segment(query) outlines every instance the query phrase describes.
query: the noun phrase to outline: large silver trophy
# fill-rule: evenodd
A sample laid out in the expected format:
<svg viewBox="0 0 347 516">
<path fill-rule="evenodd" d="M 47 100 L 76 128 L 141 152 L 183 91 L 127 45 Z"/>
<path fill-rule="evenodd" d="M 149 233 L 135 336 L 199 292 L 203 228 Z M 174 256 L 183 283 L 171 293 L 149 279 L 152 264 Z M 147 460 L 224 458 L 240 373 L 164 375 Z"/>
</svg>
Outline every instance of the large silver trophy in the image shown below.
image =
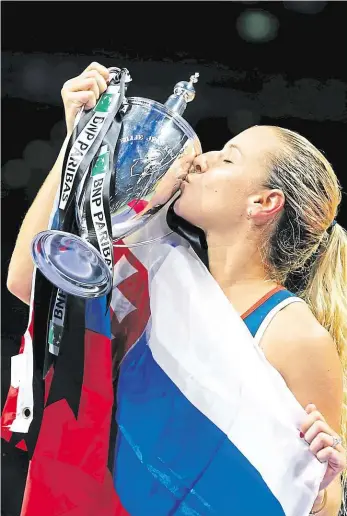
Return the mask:
<svg viewBox="0 0 347 516">
<path fill-rule="evenodd" d="M 195 96 L 194 84 L 199 79 L 197 73 L 188 80 L 177 83 L 172 94 L 164 104 L 145 98 L 123 96 L 115 114 L 122 120 L 114 149 L 99 144 L 98 152 L 87 171 L 77 179 L 72 177 L 77 160 L 70 165 L 71 184 L 77 181 L 72 203 L 79 235 L 53 229 L 39 233 L 32 242 L 32 256 L 36 265 L 46 278 L 63 292 L 85 298 L 99 297 L 108 293 L 112 287 L 113 246 L 126 245 L 121 239 L 139 233 L 139 229 L 146 225 L 177 192 L 177 188 L 164 197 L 159 195 L 160 190 L 171 184 L 169 176 L 175 162 L 187 148 L 195 155 L 201 154 L 201 146 L 198 137 L 192 128 L 182 117 L 187 105 Z M 102 95 L 96 107 L 97 122 L 105 112 L 104 107 L 117 86 L 113 85 Z M 107 172 L 110 171 L 110 188 L 106 214 L 102 202 Z M 87 157 L 88 131 L 78 134 L 75 141 L 81 141 L 80 148 Z M 65 188 L 62 184 L 59 208 L 66 208 L 67 202 L 63 203 Z M 132 241 L 132 245 L 144 245 L 152 241 L 154 237 L 143 241 Z M 125 90 L 131 79 L 126 69 Z M 107 237 L 106 225 L 107 213 L 109 222 L 109 233 Z M 87 220 L 94 222 L 91 230 Z"/>
</svg>

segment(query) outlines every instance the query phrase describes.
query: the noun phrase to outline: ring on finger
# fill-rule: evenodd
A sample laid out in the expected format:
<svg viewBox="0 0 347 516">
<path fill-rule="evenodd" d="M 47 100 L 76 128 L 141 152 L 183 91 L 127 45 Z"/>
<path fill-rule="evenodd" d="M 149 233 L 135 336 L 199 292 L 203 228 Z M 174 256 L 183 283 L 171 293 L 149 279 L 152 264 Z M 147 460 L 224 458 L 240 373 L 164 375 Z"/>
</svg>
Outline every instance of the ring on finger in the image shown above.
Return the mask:
<svg viewBox="0 0 347 516">
<path fill-rule="evenodd" d="M 332 436 L 333 440 L 332 448 L 334 448 L 335 449 L 338 445 L 342 443 L 342 441 L 341 437 L 337 436 Z"/>
</svg>

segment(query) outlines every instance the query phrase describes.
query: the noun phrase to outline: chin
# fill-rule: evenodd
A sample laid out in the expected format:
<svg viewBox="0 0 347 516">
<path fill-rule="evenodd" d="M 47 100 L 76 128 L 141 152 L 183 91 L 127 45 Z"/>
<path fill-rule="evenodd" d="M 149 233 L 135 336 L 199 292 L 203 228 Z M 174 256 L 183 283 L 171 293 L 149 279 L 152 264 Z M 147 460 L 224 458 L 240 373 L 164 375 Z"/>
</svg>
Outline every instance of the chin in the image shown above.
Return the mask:
<svg viewBox="0 0 347 516">
<path fill-rule="evenodd" d="M 185 213 L 184 204 L 185 206 L 184 199 L 182 203 L 182 198 L 183 194 L 181 192 L 181 194 L 177 199 L 174 204 L 174 210 L 175 214 L 183 218 L 187 218 L 185 217 Z"/>
<path fill-rule="evenodd" d="M 191 202 L 187 202 L 183 193 L 175 202 L 173 209 L 175 214 L 185 220 L 191 224 L 199 227 L 199 223 L 196 211 L 193 206 Z"/>
</svg>

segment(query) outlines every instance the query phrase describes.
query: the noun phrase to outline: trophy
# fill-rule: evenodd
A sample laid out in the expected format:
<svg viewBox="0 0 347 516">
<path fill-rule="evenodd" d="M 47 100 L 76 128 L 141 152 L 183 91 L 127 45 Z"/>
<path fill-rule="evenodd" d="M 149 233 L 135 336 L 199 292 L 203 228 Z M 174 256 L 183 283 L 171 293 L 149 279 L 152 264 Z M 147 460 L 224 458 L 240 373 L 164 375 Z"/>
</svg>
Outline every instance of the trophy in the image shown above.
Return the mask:
<svg viewBox="0 0 347 516">
<path fill-rule="evenodd" d="M 109 293 L 112 287 L 113 261 L 113 246 L 124 246 L 122 239 L 137 232 L 145 225 L 172 199 L 178 188 L 174 188 L 164 197 L 157 194 L 170 187 L 170 172 L 175 162 L 188 147 L 195 155 L 201 154 L 201 145 L 195 132 L 182 116 L 188 103 L 195 98 L 194 84 L 198 81 L 198 73 L 191 76 L 189 80 L 176 83 L 173 93 L 164 104 L 145 98 L 124 96 L 131 78 L 127 69 L 112 68 L 110 85 L 101 97 L 92 112 L 84 112 L 75 123 L 75 128 L 65 156 L 58 208 L 52 229 L 39 233 L 32 242 L 32 257 L 37 267 L 50 282 L 65 293 L 84 298 L 99 297 Z M 131 243 L 130 245 L 144 245 L 156 240 L 152 239 Z"/>
</svg>

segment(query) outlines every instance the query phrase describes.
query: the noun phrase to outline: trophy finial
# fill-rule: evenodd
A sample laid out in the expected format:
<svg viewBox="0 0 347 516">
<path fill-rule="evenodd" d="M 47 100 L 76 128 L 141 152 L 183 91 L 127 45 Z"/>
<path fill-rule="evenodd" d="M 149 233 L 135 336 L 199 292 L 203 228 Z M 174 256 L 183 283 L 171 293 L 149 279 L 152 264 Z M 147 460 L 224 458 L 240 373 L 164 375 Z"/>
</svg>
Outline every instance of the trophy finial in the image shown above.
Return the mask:
<svg viewBox="0 0 347 516">
<path fill-rule="evenodd" d="M 189 81 L 181 81 L 176 84 L 174 88 L 174 92 L 165 103 L 165 106 L 171 110 L 181 115 L 182 115 L 185 110 L 187 103 L 191 102 L 195 97 L 195 91 L 194 84 L 198 82 L 199 73 L 195 73 L 190 77 Z"/>
<path fill-rule="evenodd" d="M 198 81 L 198 79 L 200 75 L 197 71 L 195 74 L 190 77 L 190 81 L 189 82 L 193 84 L 197 83 Z"/>
<path fill-rule="evenodd" d="M 199 74 L 200 73 L 194 73 L 190 78 L 189 82 L 187 81 L 181 81 L 175 85 L 174 92 L 174 94 L 183 96 L 184 99 L 186 103 L 191 102 L 195 97 L 195 91 L 194 84 L 198 82 Z"/>
</svg>

